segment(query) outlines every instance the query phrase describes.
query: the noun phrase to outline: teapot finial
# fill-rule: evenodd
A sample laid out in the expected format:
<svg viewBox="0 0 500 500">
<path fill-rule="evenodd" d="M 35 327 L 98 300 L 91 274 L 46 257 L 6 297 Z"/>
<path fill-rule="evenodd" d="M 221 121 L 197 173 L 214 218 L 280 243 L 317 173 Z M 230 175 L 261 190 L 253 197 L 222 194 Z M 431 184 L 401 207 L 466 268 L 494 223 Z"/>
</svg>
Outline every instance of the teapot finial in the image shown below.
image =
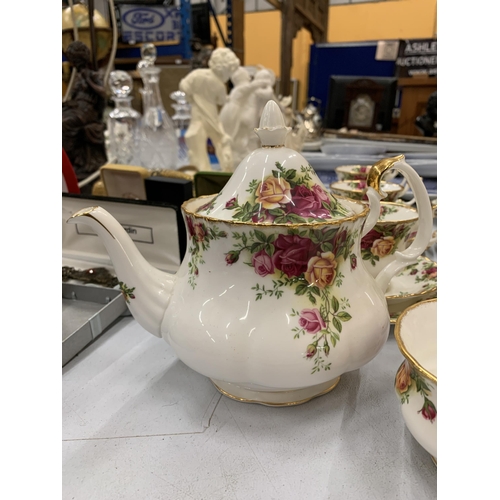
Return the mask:
<svg viewBox="0 0 500 500">
<path fill-rule="evenodd" d="M 261 142 L 262 147 L 284 147 L 286 135 L 291 131 L 291 127 L 286 127 L 283 115 L 281 109 L 275 101 L 269 100 L 265 106 L 261 116 L 259 128 L 254 129 Z"/>
</svg>

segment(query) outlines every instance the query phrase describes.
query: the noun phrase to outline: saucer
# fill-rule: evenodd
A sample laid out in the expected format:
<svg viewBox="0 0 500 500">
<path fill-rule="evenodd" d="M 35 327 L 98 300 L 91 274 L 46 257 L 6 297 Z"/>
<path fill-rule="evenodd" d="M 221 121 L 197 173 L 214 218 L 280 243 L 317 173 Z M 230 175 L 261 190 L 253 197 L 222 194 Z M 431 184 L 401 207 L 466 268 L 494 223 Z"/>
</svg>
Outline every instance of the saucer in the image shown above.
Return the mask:
<svg viewBox="0 0 500 500">
<path fill-rule="evenodd" d="M 391 320 L 391 324 L 394 324 L 401 313 L 408 307 L 421 301 L 436 297 L 437 295 L 437 263 L 426 257 L 420 256 L 416 263 L 408 266 L 392 279 L 385 294 Z"/>
<path fill-rule="evenodd" d="M 321 140 L 309 141 L 304 142 L 302 149 L 304 151 L 320 151 L 321 149 L 322 144 L 322 140 L 320 139 Z"/>
</svg>

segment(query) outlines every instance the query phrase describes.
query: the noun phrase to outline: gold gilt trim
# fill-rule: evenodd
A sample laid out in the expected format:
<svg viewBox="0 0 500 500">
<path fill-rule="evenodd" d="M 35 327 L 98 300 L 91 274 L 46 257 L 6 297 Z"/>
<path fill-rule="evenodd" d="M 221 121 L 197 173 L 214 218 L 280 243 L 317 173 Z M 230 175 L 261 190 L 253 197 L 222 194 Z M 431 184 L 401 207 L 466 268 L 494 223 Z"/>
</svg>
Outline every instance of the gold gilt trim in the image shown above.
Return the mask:
<svg viewBox="0 0 500 500">
<path fill-rule="evenodd" d="M 351 216 L 336 220 L 332 219 L 323 222 L 321 221 L 297 223 L 256 223 L 250 221 L 246 222 L 222 219 L 200 214 L 196 212 L 186 209 L 186 206 L 193 202 L 193 201 L 208 198 L 214 198 L 218 194 L 213 194 L 211 195 L 203 195 L 199 197 L 189 199 L 182 204 L 181 208 L 184 213 L 193 217 L 211 222 L 228 224 L 238 226 L 273 227 L 302 228 L 300 227 L 316 227 L 340 225 L 346 222 L 355 221 L 368 215 L 370 209 L 368 205 L 359 201 L 339 196 L 334 199 L 344 199 L 350 203 L 354 203 L 358 205 L 362 205 L 365 208 L 358 214 Z"/>
<path fill-rule="evenodd" d="M 261 145 L 261 148 L 281 148 L 286 146 L 283 144 L 279 145 Z"/>
<path fill-rule="evenodd" d="M 410 354 L 405 345 L 401 337 L 401 326 L 402 322 L 408 313 L 414 309 L 423 305 L 431 303 L 437 303 L 437 298 L 434 298 L 419 302 L 405 309 L 398 319 L 395 325 L 394 331 L 394 335 L 399 349 L 404 356 L 417 371 L 437 385 L 437 377 L 426 369 Z"/>
<path fill-rule="evenodd" d="M 377 191 L 380 196 L 384 197 L 385 193 L 381 190 L 380 185 L 381 178 L 385 172 L 393 168 L 396 163 L 406 158 L 402 154 L 395 157 L 383 159 L 374 164 L 368 173 L 367 180 L 367 185 L 371 187 Z"/>
<path fill-rule="evenodd" d="M 110 234 L 113 239 L 115 239 L 115 237 L 104 224 L 91 214 L 100 207 L 94 206 L 94 207 L 90 207 L 86 209 L 83 209 L 76 213 L 71 216 L 67 221 L 67 222 L 72 219 L 74 218 L 81 217 L 88 217 L 94 220 L 99 224 Z"/>
<path fill-rule="evenodd" d="M 422 291 L 417 293 L 407 294 L 403 296 L 399 295 L 386 295 L 386 300 L 397 299 L 405 300 L 408 298 L 422 296 L 429 294 L 433 292 L 437 291 L 437 283 L 434 287 L 430 288 L 428 288 Z M 419 257 L 419 259 L 421 259 L 426 260 L 433 263 L 437 265 L 437 263 L 429 258 L 424 256 Z"/>
<path fill-rule="evenodd" d="M 218 391 L 225 396 L 236 401 L 247 403 L 259 404 L 267 406 L 278 407 L 286 407 L 299 405 L 326 394 L 331 391 L 337 386 L 340 381 L 340 375 L 330 387 L 319 393 L 310 397 L 300 400 L 291 402 L 279 403 L 265 402 L 256 400 L 252 400 L 235 396 L 229 393 L 223 389 L 218 386 L 214 381 L 210 379 L 213 384 Z"/>
<path fill-rule="evenodd" d="M 431 458 L 437 468 L 437 459 L 433 456 L 431 454 Z"/>
</svg>

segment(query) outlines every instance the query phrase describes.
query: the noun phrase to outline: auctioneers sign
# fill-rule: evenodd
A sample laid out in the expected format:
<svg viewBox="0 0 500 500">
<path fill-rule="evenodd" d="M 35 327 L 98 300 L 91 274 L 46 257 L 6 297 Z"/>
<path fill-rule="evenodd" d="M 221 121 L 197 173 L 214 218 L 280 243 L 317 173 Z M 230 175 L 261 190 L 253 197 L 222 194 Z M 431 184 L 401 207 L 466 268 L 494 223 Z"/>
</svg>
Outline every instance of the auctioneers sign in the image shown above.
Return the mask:
<svg viewBox="0 0 500 500">
<path fill-rule="evenodd" d="M 410 40 L 403 40 L 400 42 L 398 54 L 396 61 L 396 77 L 410 77 L 420 75 L 427 75 L 430 77 L 437 77 L 437 39 L 412 39 Z"/>
</svg>

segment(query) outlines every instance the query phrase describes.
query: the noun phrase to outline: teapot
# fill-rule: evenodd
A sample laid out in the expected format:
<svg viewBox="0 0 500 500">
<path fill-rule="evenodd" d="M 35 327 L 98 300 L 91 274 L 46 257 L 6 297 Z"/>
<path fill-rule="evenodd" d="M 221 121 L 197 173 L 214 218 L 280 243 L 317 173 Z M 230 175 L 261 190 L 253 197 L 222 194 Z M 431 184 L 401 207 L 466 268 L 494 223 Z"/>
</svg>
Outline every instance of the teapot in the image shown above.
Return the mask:
<svg viewBox="0 0 500 500">
<path fill-rule="evenodd" d="M 384 292 L 393 276 L 420 256 L 425 250 L 432 234 L 432 214 L 428 194 L 419 176 L 405 161 L 403 154 L 374 164 L 367 180 L 368 203 L 335 196 L 327 190 L 305 158 L 299 153 L 284 146 L 287 133 L 282 113 L 275 101 L 269 101 L 264 108 L 257 133 L 262 145 L 243 159 L 219 194 L 190 199 L 181 206 L 187 230 L 187 252 L 175 275 L 158 270 L 145 260 L 127 233 L 111 214 L 100 207 L 90 207 L 74 213 L 67 222 L 89 224 L 102 240 L 111 259 L 123 294 L 132 315 L 143 328 L 168 342 L 180 360 L 197 372 L 209 378 L 221 393 L 236 400 L 273 406 L 288 406 L 303 403 L 332 390 L 345 372 L 356 370 L 374 358 L 388 339 L 390 319 Z M 381 190 L 380 177 L 394 167 L 407 178 L 416 197 L 420 220 L 417 233 L 410 247 L 394 253 L 393 258 L 374 278 L 363 265 L 360 247 L 361 238 L 374 227 L 380 213 L 380 201 L 386 194 Z"/>
</svg>

